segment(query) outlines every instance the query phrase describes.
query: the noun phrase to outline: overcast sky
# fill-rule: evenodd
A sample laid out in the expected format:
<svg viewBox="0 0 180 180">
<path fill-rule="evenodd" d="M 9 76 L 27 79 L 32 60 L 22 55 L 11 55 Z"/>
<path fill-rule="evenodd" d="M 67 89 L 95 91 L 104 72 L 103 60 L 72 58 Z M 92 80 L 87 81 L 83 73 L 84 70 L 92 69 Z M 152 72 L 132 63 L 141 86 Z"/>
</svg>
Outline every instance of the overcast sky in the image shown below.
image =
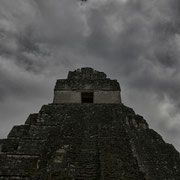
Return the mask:
<svg viewBox="0 0 180 180">
<path fill-rule="evenodd" d="M 133 108 L 139 114 L 144 116 L 151 128 L 152 128 L 162 135 L 166 142 L 171 143 L 180 151 L 180 53 L 180 0 L 89 0 L 85 3 L 75 0 L 0 0 L 0 138 L 5 138 L 13 125 L 23 124 L 30 113 L 38 112 L 43 104 L 51 103 L 53 98 L 53 89 L 57 79 L 66 78 L 68 71 L 83 67 L 92 67 L 100 71 L 104 71 L 111 79 L 117 79 L 120 83 L 122 91 L 122 99 L 124 104 Z"/>
</svg>

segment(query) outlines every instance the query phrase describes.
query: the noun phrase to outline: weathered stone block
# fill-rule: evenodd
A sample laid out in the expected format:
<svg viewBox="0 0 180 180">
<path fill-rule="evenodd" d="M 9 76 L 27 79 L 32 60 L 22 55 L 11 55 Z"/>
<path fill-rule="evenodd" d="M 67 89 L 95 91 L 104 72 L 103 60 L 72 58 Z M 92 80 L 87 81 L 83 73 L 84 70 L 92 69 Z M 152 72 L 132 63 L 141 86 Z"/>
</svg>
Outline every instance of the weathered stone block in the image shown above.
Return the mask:
<svg viewBox="0 0 180 180">
<path fill-rule="evenodd" d="M 26 135 L 29 129 L 29 126 L 27 125 L 21 125 L 19 126 L 14 126 L 8 135 L 9 138 L 19 138 Z"/>
</svg>

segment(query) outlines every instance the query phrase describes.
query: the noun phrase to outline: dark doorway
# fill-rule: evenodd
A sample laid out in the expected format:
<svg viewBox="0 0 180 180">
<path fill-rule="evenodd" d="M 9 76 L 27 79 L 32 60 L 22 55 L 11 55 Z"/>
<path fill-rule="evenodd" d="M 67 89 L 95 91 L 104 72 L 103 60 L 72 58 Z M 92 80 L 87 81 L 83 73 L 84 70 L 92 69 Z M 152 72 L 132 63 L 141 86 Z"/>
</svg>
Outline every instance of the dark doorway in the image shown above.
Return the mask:
<svg viewBox="0 0 180 180">
<path fill-rule="evenodd" d="M 93 99 L 94 95 L 93 92 L 83 92 L 82 91 L 81 96 L 82 103 L 93 103 Z"/>
</svg>

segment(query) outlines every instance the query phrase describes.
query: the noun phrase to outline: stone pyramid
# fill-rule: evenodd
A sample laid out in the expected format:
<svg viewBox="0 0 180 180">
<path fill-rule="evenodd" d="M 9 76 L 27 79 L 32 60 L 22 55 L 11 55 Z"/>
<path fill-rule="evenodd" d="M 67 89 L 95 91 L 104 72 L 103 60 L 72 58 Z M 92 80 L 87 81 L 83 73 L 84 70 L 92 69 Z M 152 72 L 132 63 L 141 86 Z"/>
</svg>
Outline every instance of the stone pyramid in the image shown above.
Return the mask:
<svg viewBox="0 0 180 180">
<path fill-rule="evenodd" d="M 160 135 L 150 128 L 142 116 L 136 114 L 131 108 L 127 107 L 121 103 L 120 88 L 119 83 L 115 80 L 108 79 L 104 73 L 96 71 L 90 68 L 82 68 L 69 73 L 67 79 L 62 79 L 57 81 L 54 91 L 54 98 L 53 103 L 47 105 L 43 105 L 39 113 L 34 114 L 30 114 L 24 125 L 18 126 L 14 126 L 6 139 L 0 140 L 0 180 L 180 180 L 180 155 L 171 144 L 165 143 Z"/>
</svg>

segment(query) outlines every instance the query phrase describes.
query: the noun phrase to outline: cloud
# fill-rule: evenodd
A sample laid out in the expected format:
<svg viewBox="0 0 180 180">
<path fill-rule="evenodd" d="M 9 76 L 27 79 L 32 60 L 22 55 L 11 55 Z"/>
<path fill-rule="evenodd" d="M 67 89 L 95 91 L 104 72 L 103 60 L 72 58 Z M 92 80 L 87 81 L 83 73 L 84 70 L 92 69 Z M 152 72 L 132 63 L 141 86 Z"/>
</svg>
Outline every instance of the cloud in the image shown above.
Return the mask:
<svg viewBox="0 0 180 180">
<path fill-rule="evenodd" d="M 25 114 L 20 111 L 14 113 L 12 104 L 7 116 L 6 107 L 10 99 L 14 99 L 17 108 L 24 104 L 25 109 L 23 110 L 27 115 L 33 111 L 38 110 L 43 103 L 51 101 L 51 97 L 54 83 L 57 78 L 65 78 L 68 71 L 84 66 L 90 66 L 98 70 L 106 72 L 112 78 L 118 79 L 121 83 L 123 100 L 127 105 L 132 106 L 139 113 L 145 116 L 152 127 L 162 134 L 167 141 L 172 143 L 180 150 L 180 145 L 178 141 L 180 135 L 179 126 L 180 87 L 179 83 L 180 79 L 180 31 L 179 10 L 180 4 L 179 0 L 90 0 L 82 4 L 78 1 L 66 0 L 54 0 L 50 1 L 36 0 L 17 0 L 12 2 L 11 0 L 1 0 L 0 5 L 0 89 L 1 96 L 0 99 L 1 108 L 0 113 L 5 115 L 1 122 L 6 125 L 2 132 L 7 134 L 9 125 L 6 124 L 8 118 L 16 116 L 15 122 L 23 122 L 18 120 L 20 118 L 25 118 Z M 11 122 L 11 127 L 15 123 Z"/>
</svg>

